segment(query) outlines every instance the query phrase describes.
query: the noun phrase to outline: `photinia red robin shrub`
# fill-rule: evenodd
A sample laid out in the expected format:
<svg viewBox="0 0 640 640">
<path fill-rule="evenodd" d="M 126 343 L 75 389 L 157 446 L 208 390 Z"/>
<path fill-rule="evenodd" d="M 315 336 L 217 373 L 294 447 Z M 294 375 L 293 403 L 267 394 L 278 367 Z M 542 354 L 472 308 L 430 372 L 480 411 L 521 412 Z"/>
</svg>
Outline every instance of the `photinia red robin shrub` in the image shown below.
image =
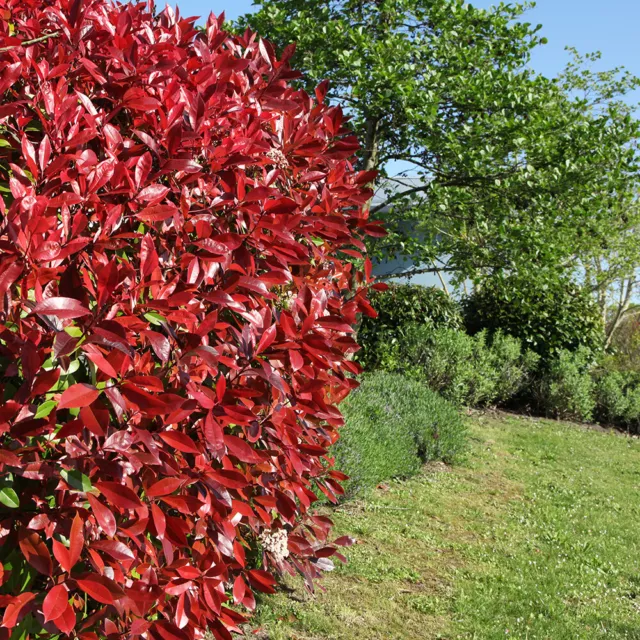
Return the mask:
<svg viewBox="0 0 640 640">
<path fill-rule="evenodd" d="M 349 159 L 357 147 L 340 110 L 324 103 L 324 85 L 312 97 L 289 86 L 291 47 L 278 60 L 269 44 L 251 33 L 230 37 L 213 16 L 203 30 L 168 9 L 157 15 L 152 4 L 115 4 L 101 0 L 0 0 L 0 520 L 0 637 L 146 638 L 168 640 L 201 638 L 208 628 L 216 638 L 228 638 L 254 604 L 254 591 L 272 592 L 277 572 L 301 573 L 309 583 L 328 567 L 342 540 L 330 540 L 330 521 L 311 510 L 319 489 L 334 500 L 344 476 L 331 468 L 327 452 L 342 423 L 336 404 L 356 385 L 353 329 L 358 313 L 373 313 L 366 300 L 368 276 L 356 271 L 352 258 L 362 259 L 362 236 L 382 233 L 378 224 L 367 220 L 370 173 L 355 173 Z"/>
</svg>

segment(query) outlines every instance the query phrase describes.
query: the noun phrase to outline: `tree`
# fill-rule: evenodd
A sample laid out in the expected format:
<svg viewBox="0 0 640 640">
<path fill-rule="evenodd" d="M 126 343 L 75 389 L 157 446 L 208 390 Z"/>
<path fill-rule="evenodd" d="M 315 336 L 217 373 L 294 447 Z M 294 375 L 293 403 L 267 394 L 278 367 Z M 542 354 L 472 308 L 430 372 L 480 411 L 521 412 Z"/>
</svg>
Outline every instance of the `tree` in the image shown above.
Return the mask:
<svg viewBox="0 0 640 640">
<path fill-rule="evenodd" d="M 379 171 L 378 187 L 385 192 L 370 213 L 384 216 L 389 236 L 370 242 L 373 253 L 379 257 L 400 255 L 413 265 L 412 271 L 451 271 L 457 281 L 480 280 L 495 273 L 528 273 L 542 268 L 577 274 L 588 260 L 607 253 L 612 233 L 627 232 L 634 227 L 631 205 L 637 197 L 638 157 L 634 143 L 640 129 L 623 99 L 640 84 L 638 79 L 617 69 L 604 75 L 585 71 L 579 56 L 559 79 L 548 79 L 527 68 L 532 50 L 544 43 L 539 27 L 521 21 L 526 5 L 504 5 L 484 11 L 457 0 L 258 0 L 259 11 L 240 20 L 281 45 L 297 42 L 295 59 L 309 84 L 326 77 L 330 83 L 329 97 L 351 116 L 351 125 L 363 145 L 359 155 L 361 169 Z M 404 175 L 417 176 L 407 188 Z"/>
</svg>

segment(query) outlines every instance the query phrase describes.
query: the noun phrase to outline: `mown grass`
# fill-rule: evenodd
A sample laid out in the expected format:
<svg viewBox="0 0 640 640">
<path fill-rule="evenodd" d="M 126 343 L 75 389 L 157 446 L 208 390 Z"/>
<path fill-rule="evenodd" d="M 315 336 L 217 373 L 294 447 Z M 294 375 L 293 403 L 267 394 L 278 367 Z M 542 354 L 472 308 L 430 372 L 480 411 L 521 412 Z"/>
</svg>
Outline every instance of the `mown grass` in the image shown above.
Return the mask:
<svg viewBox="0 0 640 640">
<path fill-rule="evenodd" d="M 466 462 L 452 470 L 436 464 L 411 481 L 389 483 L 363 500 L 348 503 L 332 513 L 339 533 L 355 536 L 360 543 L 348 550 L 349 563 L 338 568 L 322 582 L 326 590 L 309 597 L 297 582 L 286 583 L 289 590 L 263 600 L 250 637 L 307 640 L 412 640 L 468 638 L 579 639 L 640 638 L 640 441 L 567 424 L 506 416 L 476 416 L 470 420 L 472 447 Z"/>
</svg>

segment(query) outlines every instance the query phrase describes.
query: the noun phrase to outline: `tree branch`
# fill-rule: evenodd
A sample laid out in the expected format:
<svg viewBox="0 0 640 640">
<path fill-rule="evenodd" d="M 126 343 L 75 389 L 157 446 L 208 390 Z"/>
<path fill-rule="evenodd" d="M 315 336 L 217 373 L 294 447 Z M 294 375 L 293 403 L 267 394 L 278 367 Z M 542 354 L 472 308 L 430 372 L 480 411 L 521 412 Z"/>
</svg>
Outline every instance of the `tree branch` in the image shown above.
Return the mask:
<svg viewBox="0 0 640 640">
<path fill-rule="evenodd" d="M 408 191 L 399 192 L 388 198 L 385 202 L 370 209 L 370 213 L 373 215 L 382 210 L 386 207 L 391 203 L 395 201 L 409 196 L 413 194 L 427 191 L 431 187 L 430 183 L 413 188 L 406 190 Z"/>
<path fill-rule="evenodd" d="M 24 47 L 43 42 L 52 38 L 58 37 L 61 33 L 59 31 L 55 31 L 44 35 L 34 39 L 30 40 L 23 41 L 14 45 L 11 45 L 6 47 L 0 48 L 0 53 L 4 52 L 9 51 L 17 47 Z"/>
</svg>

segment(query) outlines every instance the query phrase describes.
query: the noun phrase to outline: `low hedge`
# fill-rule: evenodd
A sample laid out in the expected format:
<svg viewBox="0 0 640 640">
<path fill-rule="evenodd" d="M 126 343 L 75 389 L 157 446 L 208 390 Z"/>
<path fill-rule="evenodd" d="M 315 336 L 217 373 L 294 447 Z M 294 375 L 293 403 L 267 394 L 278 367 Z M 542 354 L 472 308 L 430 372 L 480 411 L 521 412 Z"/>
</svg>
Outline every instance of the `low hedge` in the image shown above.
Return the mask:
<svg viewBox="0 0 640 640">
<path fill-rule="evenodd" d="M 382 371 L 363 376 L 360 387 L 340 406 L 346 420 L 340 439 L 333 448 L 335 467 L 351 477 L 345 484 L 346 495 L 353 495 L 393 478 L 406 478 L 416 474 L 424 463 L 432 460 L 457 461 L 465 449 L 466 429 L 462 418 L 454 406 L 420 383 L 405 376 Z"/>
<path fill-rule="evenodd" d="M 394 372 L 401 363 L 401 353 L 408 329 L 415 324 L 426 325 L 432 328 L 446 327 L 458 329 L 462 327 L 462 317 L 458 303 L 438 288 L 394 283 L 385 291 L 371 291 L 370 302 L 378 314 L 377 318 L 364 317 L 358 331 L 358 340 L 363 349 L 358 353 L 357 358 L 367 371 L 380 369 Z"/>
<path fill-rule="evenodd" d="M 491 338 L 484 331 L 472 336 L 458 330 L 447 328 L 433 329 L 426 325 L 415 325 L 409 329 L 402 351 L 404 371 L 455 404 L 470 406 L 486 406 L 509 401 L 528 385 L 538 365 L 539 356 L 531 351 L 523 351 L 519 340 L 497 331 Z"/>
</svg>

